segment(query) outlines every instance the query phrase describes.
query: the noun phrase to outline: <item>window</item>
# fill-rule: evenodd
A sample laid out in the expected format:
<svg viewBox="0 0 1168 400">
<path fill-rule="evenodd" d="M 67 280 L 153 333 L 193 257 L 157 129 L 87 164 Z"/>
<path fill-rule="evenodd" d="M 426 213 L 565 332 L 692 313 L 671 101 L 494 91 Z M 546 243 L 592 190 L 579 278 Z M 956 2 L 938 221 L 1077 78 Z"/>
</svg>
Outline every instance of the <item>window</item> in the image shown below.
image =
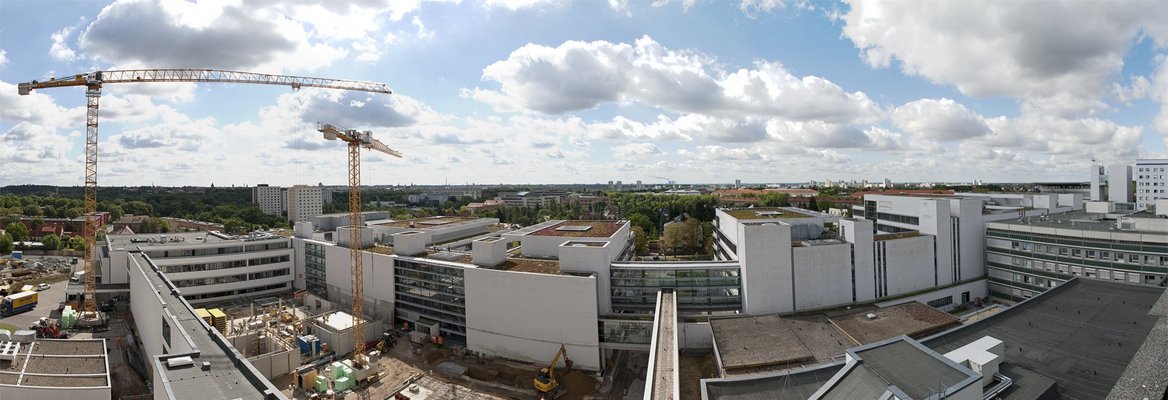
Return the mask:
<svg viewBox="0 0 1168 400">
<path fill-rule="evenodd" d="M 1082 249 L 1079 249 L 1077 248 L 1072 250 L 1072 256 L 1077 258 L 1082 257 Z"/>
<path fill-rule="evenodd" d="M 1068 255 L 1068 249 L 1066 248 L 1060 247 L 1058 250 L 1058 254 L 1064 256 Z"/>
<path fill-rule="evenodd" d="M 927 304 L 932 307 L 937 308 L 942 307 L 953 304 L 953 296 L 944 296 L 946 297 L 939 298 L 928 302 Z M 967 291 L 966 295 L 969 293 Z"/>
<path fill-rule="evenodd" d="M 1094 250 L 1087 250 L 1086 253 L 1086 257 L 1091 259 L 1095 259 L 1096 257 L 1096 251 Z"/>
<path fill-rule="evenodd" d="M 1129 262 L 1132 263 L 1138 264 L 1140 261 L 1140 256 L 1135 254 L 1130 254 L 1129 257 Z"/>
<path fill-rule="evenodd" d="M 1105 251 L 1100 251 L 1099 255 L 1099 259 L 1102 260 L 1107 261 L 1111 261 L 1111 257 L 1109 252 Z"/>
</svg>

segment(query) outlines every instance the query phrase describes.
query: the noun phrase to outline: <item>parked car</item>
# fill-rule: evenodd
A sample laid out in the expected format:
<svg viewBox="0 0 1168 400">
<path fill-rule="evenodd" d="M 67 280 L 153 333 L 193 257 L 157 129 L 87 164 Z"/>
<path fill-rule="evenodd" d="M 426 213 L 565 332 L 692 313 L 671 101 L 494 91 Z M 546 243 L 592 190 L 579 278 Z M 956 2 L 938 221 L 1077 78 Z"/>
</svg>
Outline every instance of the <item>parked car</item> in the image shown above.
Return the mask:
<svg viewBox="0 0 1168 400">
<path fill-rule="evenodd" d="M 36 286 L 36 290 L 38 291 L 42 291 L 50 289 L 51 287 L 50 285 L 45 283 L 41 283 Z"/>
</svg>

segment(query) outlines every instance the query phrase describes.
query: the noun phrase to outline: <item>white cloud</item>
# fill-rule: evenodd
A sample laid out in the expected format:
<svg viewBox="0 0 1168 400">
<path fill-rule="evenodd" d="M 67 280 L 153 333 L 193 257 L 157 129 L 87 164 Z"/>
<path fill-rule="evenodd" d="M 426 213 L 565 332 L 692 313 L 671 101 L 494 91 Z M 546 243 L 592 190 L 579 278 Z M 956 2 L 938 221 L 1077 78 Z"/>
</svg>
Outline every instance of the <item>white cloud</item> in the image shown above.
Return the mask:
<svg viewBox="0 0 1168 400">
<path fill-rule="evenodd" d="M 24 122 L 56 128 L 73 128 L 84 125 L 85 107 L 66 108 L 57 104 L 52 97 L 38 91 L 33 91 L 28 95 L 22 96 L 18 95 L 16 84 L 0 81 L 0 120 L 15 123 Z"/>
<path fill-rule="evenodd" d="M 190 65 L 226 69 L 252 69 L 268 71 L 310 71 L 328 66 L 348 55 L 348 48 L 341 40 L 361 40 L 381 27 L 374 22 L 379 16 L 393 13 L 393 6 L 366 8 L 355 6 L 317 6 L 310 4 L 215 2 L 192 3 L 171 1 L 161 3 L 129 1 L 119 1 L 105 7 L 97 17 L 80 35 L 81 49 L 96 59 L 116 64 L 161 65 Z"/>
<path fill-rule="evenodd" d="M 433 38 L 434 34 L 433 30 L 426 30 L 425 24 L 423 22 L 418 16 L 414 16 L 411 20 L 411 24 L 416 28 L 416 32 L 415 37 L 421 40 L 427 40 Z"/>
<path fill-rule="evenodd" d="M 502 111 L 527 110 L 551 114 L 590 109 L 606 103 L 634 101 L 680 113 L 698 113 L 716 116 L 739 118 L 747 116 L 836 122 L 875 121 L 881 113 L 878 106 L 862 92 L 847 92 L 828 80 L 814 76 L 796 77 L 777 62 L 758 61 L 753 68 L 727 72 L 710 56 L 691 50 L 669 50 L 645 35 L 633 44 L 621 43 L 567 41 L 556 47 L 528 44 L 512 52 L 507 59 L 486 66 L 482 78 L 500 83 L 500 90 L 466 89 L 462 95 L 482 101 Z"/>
<path fill-rule="evenodd" d="M 713 145 L 697 146 L 691 150 L 682 149 L 677 152 L 681 155 L 688 156 L 693 159 L 704 161 L 745 161 L 766 160 L 768 157 L 756 148 L 728 148 L 723 146 Z"/>
<path fill-rule="evenodd" d="M 514 11 L 523 9 L 534 8 L 556 3 L 556 0 L 486 0 L 483 5 L 489 8 L 500 8 Z"/>
<path fill-rule="evenodd" d="M 900 128 L 919 137 L 940 141 L 958 140 L 987 135 L 990 131 L 983 117 L 950 99 L 941 99 L 922 99 L 910 102 L 895 109 L 892 113 L 892 120 Z"/>
<path fill-rule="evenodd" d="M 49 51 L 50 56 L 54 59 L 60 61 L 73 61 L 77 59 L 77 54 L 66 42 L 72 34 L 76 27 L 70 26 L 61 29 L 51 35 L 52 44 Z"/>
<path fill-rule="evenodd" d="M 631 143 L 628 144 L 617 146 L 612 149 L 618 158 L 627 160 L 628 159 L 637 159 L 664 154 L 665 152 L 656 146 L 650 143 Z"/>
<path fill-rule="evenodd" d="M 854 126 L 848 125 L 831 124 L 820 121 L 797 122 L 772 120 L 768 125 L 767 130 L 770 134 L 783 142 L 804 146 L 823 148 L 863 148 L 873 146 L 874 142 L 867 134 Z"/>
<path fill-rule="evenodd" d="M 0 49 L 0 66 L 4 66 L 7 62 L 8 61 L 6 57 L 6 51 L 2 49 Z"/>
<path fill-rule="evenodd" d="M 1168 46 L 1168 23 L 1163 2 L 1154 0 L 1133 0 L 1120 2 L 1064 1 L 996 1 L 982 2 L 924 1 L 850 2 L 850 9 L 840 17 L 844 21 L 843 35 L 854 42 L 864 61 L 873 67 L 889 67 L 895 59 L 904 73 L 923 77 L 935 83 L 952 84 L 964 94 L 977 97 L 1008 96 L 1026 100 L 1031 107 L 1063 115 L 1099 112 L 1109 107 L 1099 99 L 1109 88 L 1109 78 L 1122 69 L 1124 56 L 1136 41 L 1148 37 L 1161 47 Z"/>
<path fill-rule="evenodd" d="M 1168 55 L 1161 54 L 1156 57 L 1158 67 L 1155 73 L 1149 94 L 1151 98 L 1159 102 L 1160 110 L 1154 120 L 1153 124 L 1156 130 L 1162 135 L 1168 137 Z"/>
</svg>

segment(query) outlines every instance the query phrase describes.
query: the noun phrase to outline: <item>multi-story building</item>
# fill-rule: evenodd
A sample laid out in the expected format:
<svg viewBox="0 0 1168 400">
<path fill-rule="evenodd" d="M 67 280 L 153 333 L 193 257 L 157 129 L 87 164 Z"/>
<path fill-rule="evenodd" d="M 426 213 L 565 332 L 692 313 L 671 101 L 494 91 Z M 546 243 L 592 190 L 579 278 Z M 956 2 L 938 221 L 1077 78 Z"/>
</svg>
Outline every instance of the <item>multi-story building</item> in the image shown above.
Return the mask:
<svg viewBox="0 0 1168 400">
<path fill-rule="evenodd" d="M 1163 285 L 1168 274 L 1168 221 L 1162 211 L 1117 212 L 1107 203 L 1089 203 L 1086 210 L 1075 211 L 991 222 L 986 223 L 986 259 L 989 270 L 989 290 L 997 297 L 1019 299 L 1031 297 L 1075 277 L 1152 285 Z M 1159 201 L 1168 208 L 1168 200 Z"/>
<path fill-rule="evenodd" d="M 502 201 L 506 206 L 511 206 L 533 208 L 545 208 L 554 203 L 560 203 L 570 194 L 565 192 L 525 192 L 499 192 L 498 199 Z"/>
<path fill-rule="evenodd" d="M 1138 210 L 1143 210 L 1154 204 L 1156 200 L 1161 199 L 1168 198 L 1168 159 L 1138 159 L 1132 171 L 1135 179 L 1135 196 L 1136 206 Z"/>
<path fill-rule="evenodd" d="M 267 184 L 260 184 L 252 189 L 252 202 L 258 206 L 264 213 L 272 215 L 281 215 L 286 209 L 283 188 L 276 186 L 271 186 Z"/>
<path fill-rule="evenodd" d="M 291 240 L 284 237 L 262 234 L 243 236 L 230 236 L 215 232 L 186 232 L 163 234 L 107 235 L 105 244 L 99 249 L 101 257 L 99 283 L 114 286 L 129 282 L 127 261 L 133 253 L 145 253 L 175 286 L 182 288 L 185 298 L 192 303 L 220 302 L 245 297 L 260 296 L 289 291 L 292 287 L 294 262 Z M 69 285 L 66 293 L 80 293 L 81 285 Z"/>
<path fill-rule="evenodd" d="M 961 255 L 954 255 L 954 237 L 959 236 L 948 218 L 942 218 L 943 226 L 932 226 L 893 232 L 877 232 L 876 223 L 865 219 L 850 219 L 791 208 L 753 208 L 732 210 L 718 210 L 715 219 L 715 260 L 737 261 L 741 290 L 741 313 L 751 315 L 796 312 L 898 299 L 932 301 L 942 297 L 961 299 L 949 302 L 955 305 L 985 296 L 984 267 L 971 260 L 964 268 L 955 262 Z M 918 204 L 929 220 L 935 220 L 937 215 L 949 216 L 948 201 L 934 200 Z M 968 252 L 980 249 L 980 242 L 970 239 L 960 247 Z"/>
<path fill-rule="evenodd" d="M 312 217 L 323 214 L 323 204 L 322 189 L 319 187 L 312 187 L 304 185 L 294 185 L 288 189 L 287 199 L 288 205 L 288 218 L 290 222 L 294 222 L 310 221 Z"/>
</svg>

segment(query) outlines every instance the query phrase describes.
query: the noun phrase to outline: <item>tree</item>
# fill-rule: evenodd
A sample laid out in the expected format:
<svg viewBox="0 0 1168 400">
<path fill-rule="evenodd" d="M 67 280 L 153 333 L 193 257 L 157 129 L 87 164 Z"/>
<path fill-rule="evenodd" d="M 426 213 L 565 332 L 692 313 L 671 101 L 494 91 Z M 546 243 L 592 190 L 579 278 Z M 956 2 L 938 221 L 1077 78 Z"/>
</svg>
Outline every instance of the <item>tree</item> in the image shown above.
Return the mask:
<svg viewBox="0 0 1168 400">
<path fill-rule="evenodd" d="M 0 254 L 6 254 L 11 253 L 14 247 L 14 242 L 11 236 L 5 233 L 0 233 Z"/>
<path fill-rule="evenodd" d="M 829 211 L 833 206 L 832 202 L 825 200 L 823 200 L 818 202 L 817 208 L 820 210 L 825 211 Z"/>
<path fill-rule="evenodd" d="M 655 231 L 653 222 L 646 215 L 639 213 L 633 213 L 628 215 L 628 219 L 632 226 L 640 227 L 645 233 Z"/>
<path fill-rule="evenodd" d="M 638 226 L 633 226 L 631 229 L 634 235 L 635 245 L 635 249 L 636 253 L 641 254 L 645 253 L 647 251 L 648 245 L 649 240 L 646 233 L 642 227 Z"/>
<path fill-rule="evenodd" d="M 786 207 L 790 206 L 789 200 L 789 196 L 785 194 L 767 193 L 762 196 L 762 206 L 767 207 Z"/>
<path fill-rule="evenodd" d="M 31 231 L 35 232 L 40 230 L 39 229 L 44 225 L 44 218 L 37 216 L 39 217 L 34 217 L 30 222 L 31 227 Z"/>
<path fill-rule="evenodd" d="M 59 250 L 61 246 L 61 240 L 56 234 L 50 234 L 43 237 L 41 241 L 44 246 L 45 250 Z"/>
<path fill-rule="evenodd" d="M 15 222 L 13 223 L 9 223 L 4 229 L 14 242 L 21 242 L 29 240 L 29 233 L 27 227 L 23 223 L 19 222 Z"/>
<path fill-rule="evenodd" d="M 245 233 L 250 226 L 240 219 L 238 218 L 228 218 L 223 221 L 224 226 L 224 230 L 229 234 L 234 234 Z"/>
<path fill-rule="evenodd" d="M 817 201 L 815 196 L 812 196 L 808 202 L 807 209 L 813 211 L 820 211 Z"/>
<path fill-rule="evenodd" d="M 83 238 L 79 236 L 74 236 L 69 239 L 68 247 L 73 250 L 84 251 L 85 249 L 85 242 Z"/>
</svg>

